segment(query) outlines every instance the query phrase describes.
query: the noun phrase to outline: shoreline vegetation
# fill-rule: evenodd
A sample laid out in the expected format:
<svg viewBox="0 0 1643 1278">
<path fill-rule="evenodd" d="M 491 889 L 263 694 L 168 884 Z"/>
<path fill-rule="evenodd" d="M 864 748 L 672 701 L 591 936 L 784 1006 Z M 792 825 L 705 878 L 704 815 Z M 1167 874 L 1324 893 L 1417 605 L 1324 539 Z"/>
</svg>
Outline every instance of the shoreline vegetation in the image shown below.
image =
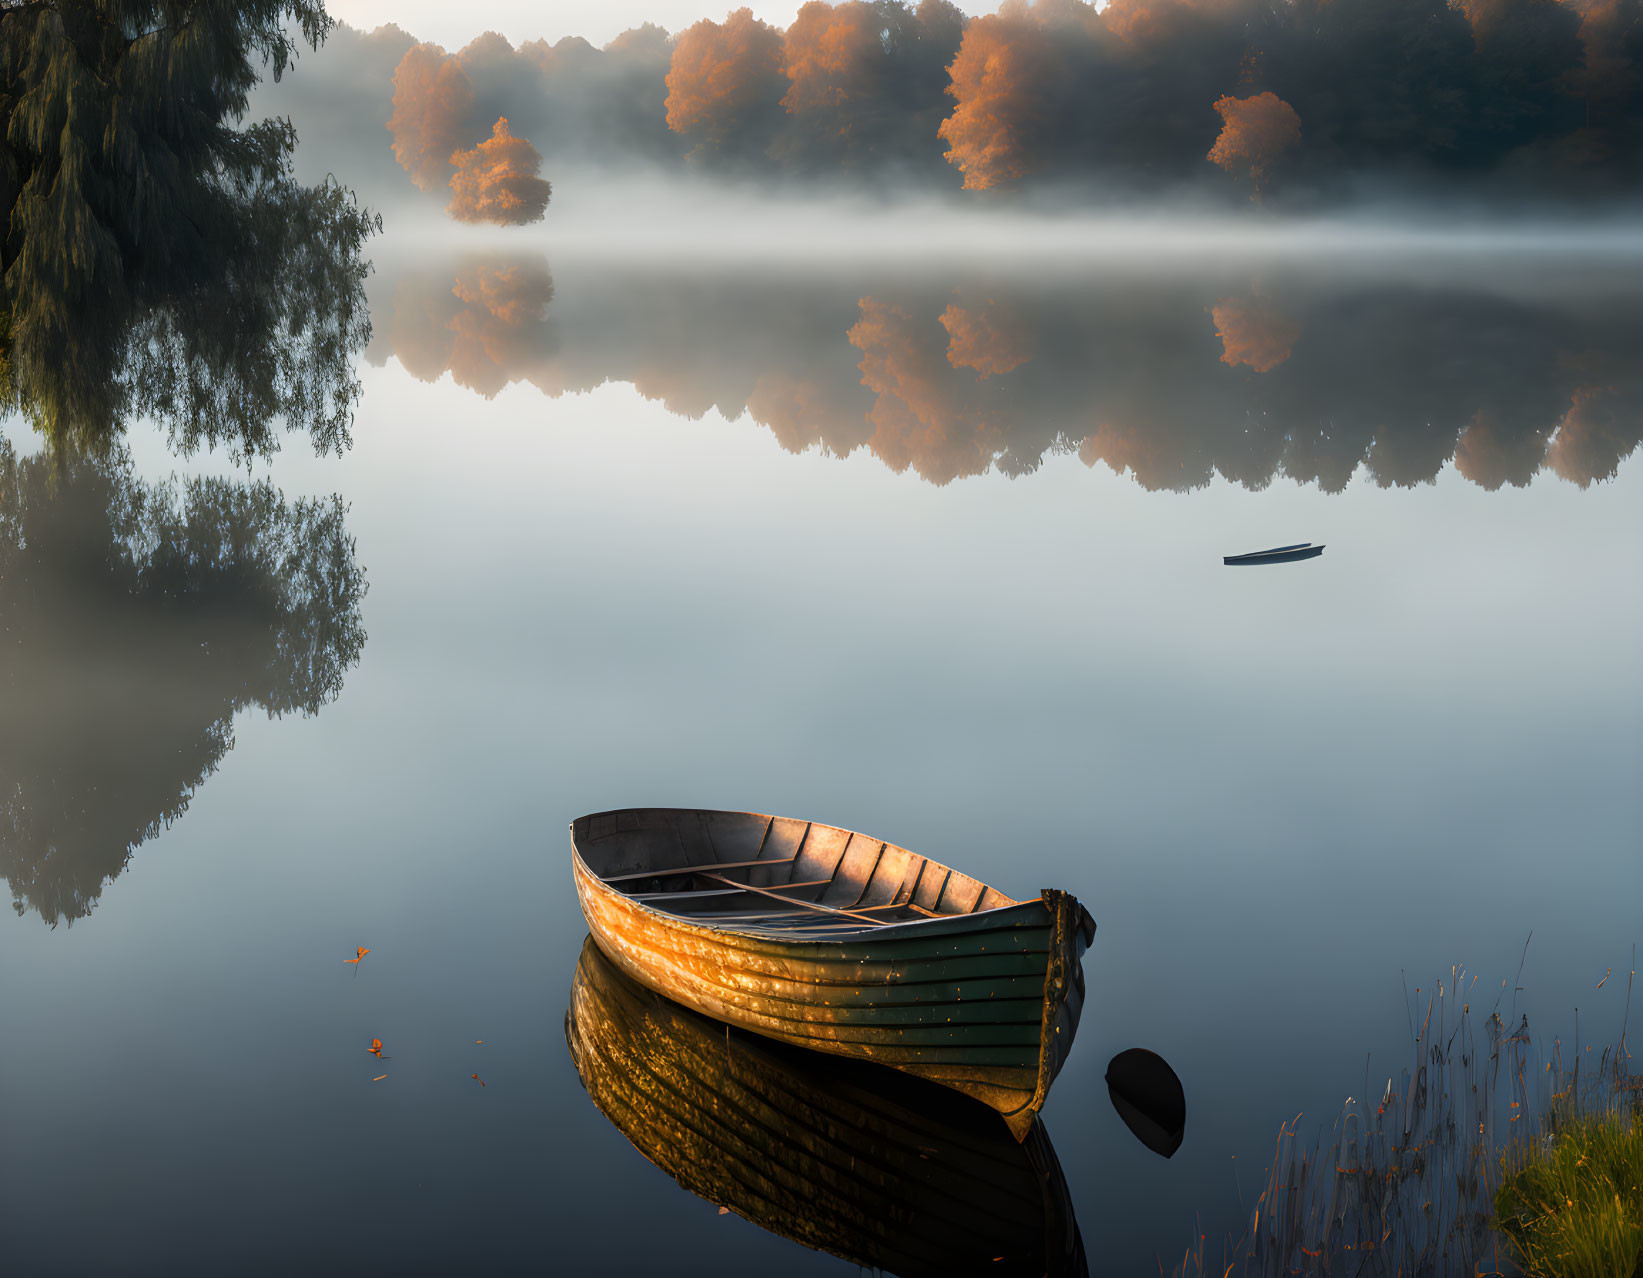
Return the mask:
<svg viewBox="0 0 1643 1278">
<path fill-rule="evenodd" d="M 349 156 L 346 172 L 375 174 L 445 199 L 462 150 L 484 139 L 500 116 L 549 166 L 592 164 L 784 182 L 814 180 L 995 196 L 1077 180 L 1101 192 L 1174 199 L 1190 192 L 1227 206 L 1269 200 L 1300 207 L 1355 201 L 1361 182 L 1417 186 L 1421 192 L 1470 191 L 1571 209 L 1598 199 L 1632 202 L 1639 192 L 1634 157 L 1643 128 L 1643 22 L 1634 0 L 1118 0 L 1011 0 L 990 13 L 968 16 L 947 0 L 809 0 L 785 28 L 741 7 L 672 32 L 646 21 L 597 46 L 575 35 L 514 41 L 493 29 L 452 52 L 392 23 L 366 31 L 338 23 L 334 45 L 279 108 L 308 109 Z"/>
<path fill-rule="evenodd" d="M 1309 1148 L 1298 1137 L 1301 1115 L 1280 1125 L 1271 1165 L 1242 1235 L 1212 1254 L 1202 1233 L 1171 1271 L 1173 1278 L 1249 1278 L 1294 1274 L 1316 1278 L 1463 1274 L 1507 1278 L 1630 1278 L 1643 1273 L 1643 1076 L 1632 1073 L 1626 1035 L 1635 965 L 1634 947 L 1620 1036 L 1596 1055 L 1577 1038 L 1567 1059 L 1561 1039 L 1553 1035 L 1549 1057 L 1536 1051 L 1527 1018 L 1512 1005 L 1503 1019 L 1498 997 L 1477 1036 L 1469 1003 L 1478 978 L 1457 967 L 1430 992 L 1417 989 L 1411 1017 L 1412 1063 L 1372 1101 L 1367 1063 L 1363 1091 L 1347 1099 L 1326 1144 L 1322 1128 Z"/>
</svg>

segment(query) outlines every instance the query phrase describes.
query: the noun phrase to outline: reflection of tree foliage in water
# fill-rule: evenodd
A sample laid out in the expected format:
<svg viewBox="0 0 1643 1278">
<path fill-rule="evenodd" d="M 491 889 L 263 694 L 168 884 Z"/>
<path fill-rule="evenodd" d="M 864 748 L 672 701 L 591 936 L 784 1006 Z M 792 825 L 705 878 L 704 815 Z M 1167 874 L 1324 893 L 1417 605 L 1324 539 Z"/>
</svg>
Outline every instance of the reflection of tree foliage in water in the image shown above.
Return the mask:
<svg viewBox="0 0 1643 1278">
<path fill-rule="evenodd" d="M 0 410 L 19 411 L 59 449 L 105 451 L 133 415 L 163 420 L 181 450 L 222 443 L 247 456 L 273 452 L 278 419 L 307 429 L 322 452 L 345 447 L 357 384 L 349 357 L 370 335 L 360 246 L 378 222 L 333 181 L 309 189 L 289 175 L 295 132 L 281 119 L 235 129 L 265 58 L 276 79 L 291 65 L 299 38 L 315 47 L 331 25 L 321 5 L 307 0 L 257 0 L 233 7 L 143 2 L 118 6 L 118 17 L 83 0 L 0 6 L 0 237 Z"/>
<path fill-rule="evenodd" d="M 449 369 L 455 381 L 491 399 L 512 381 L 527 378 L 535 365 L 546 360 L 554 348 L 554 334 L 546 319 L 546 310 L 554 295 L 554 284 L 545 259 L 535 255 L 503 258 L 491 255 L 474 255 L 457 260 L 450 269 L 404 275 L 395 286 L 391 313 L 385 319 L 376 347 L 391 349 L 415 376 L 432 382 Z"/>
<path fill-rule="evenodd" d="M 960 275 L 957 286 L 904 279 L 761 278 L 733 271 L 608 269 L 586 278 L 573 269 L 556 294 L 544 260 L 523 255 L 424 265 L 380 284 L 376 362 L 393 353 L 413 376 L 432 382 L 445 373 L 486 395 L 524 379 L 552 397 L 622 381 L 681 416 L 748 414 L 794 453 L 816 446 L 839 457 L 864 447 L 886 464 L 938 484 L 991 471 L 1024 476 L 1058 453 L 1127 473 L 1147 489 L 1194 490 L 1219 476 L 1257 490 L 1279 476 L 1338 492 L 1358 473 L 1383 487 L 1431 483 L 1451 460 L 1463 476 L 1485 488 L 1527 484 L 1543 468 L 1583 486 L 1612 477 L 1643 438 L 1643 361 L 1631 336 L 1643 321 L 1635 298 L 1556 292 L 1519 299 L 1482 288 L 1280 279 L 1040 282 Z"/>
<path fill-rule="evenodd" d="M 196 479 L 179 489 L 137 481 L 119 453 L 99 461 L 22 460 L 0 439 L 0 723 L 0 875 L 9 881 L 18 914 L 33 910 L 51 923 L 85 916 L 137 847 L 185 811 L 194 792 L 233 746 L 232 717 L 253 704 L 272 716 L 313 713 L 337 695 L 365 640 L 358 608 L 366 588 L 339 499 L 286 501 L 271 485 Z"/>
</svg>

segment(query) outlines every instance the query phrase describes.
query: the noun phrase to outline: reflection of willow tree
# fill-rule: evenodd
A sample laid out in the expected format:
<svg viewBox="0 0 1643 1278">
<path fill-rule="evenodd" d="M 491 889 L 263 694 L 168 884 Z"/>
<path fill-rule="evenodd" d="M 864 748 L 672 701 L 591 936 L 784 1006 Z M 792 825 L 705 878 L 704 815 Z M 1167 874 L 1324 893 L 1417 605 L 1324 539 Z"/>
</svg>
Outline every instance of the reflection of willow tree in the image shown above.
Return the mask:
<svg viewBox="0 0 1643 1278">
<path fill-rule="evenodd" d="M 358 610 L 365 586 L 338 499 L 286 502 L 272 486 L 197 479 L 181 490 L 138 482 L 119 453 L 100 461 L 19 460 L 0 439 L 0 722 L 0 875 L 9 881 L 18 914 L 33 910 L 49 922 L 85 916 L 138 846 L 185 810 L 195 790 L 230 750 L 234 714 L 256 705 L 272 716 L 313 713 L 337 694 L 365 639 Z"/>
<path fill-rule="evenodd" d="M 277 79 L 292 63 L 298 39 L 316 47 L 331 24 L 316 0 L 257 0 L 231 7 L 202 0 L 137 0 L 112 7 L 83 0 L 3 1 L 0 17 L 0 409 L 20 412 L 59 449 L 101 453 L 133 416 L 152 415 L 166 424 L 177 448 L 221 443 L 247 456 L 273 452 L 278 419 L 308 429 L 320 450 L 343 448 L 358 387 L 349 357 L 369 336 L 360 246 L 377 223 L 335 182 L 303 188 L 289 174 L 295 132 L 281 119 L 236 128 L 265 59 Z"/>
</svg>

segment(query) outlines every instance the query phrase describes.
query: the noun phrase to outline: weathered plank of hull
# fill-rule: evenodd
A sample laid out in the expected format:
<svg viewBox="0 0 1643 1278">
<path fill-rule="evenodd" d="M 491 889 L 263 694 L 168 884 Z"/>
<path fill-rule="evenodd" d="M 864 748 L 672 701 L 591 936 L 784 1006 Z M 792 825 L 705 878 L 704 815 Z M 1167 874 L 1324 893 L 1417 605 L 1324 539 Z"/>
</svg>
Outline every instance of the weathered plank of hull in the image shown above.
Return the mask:
<svg viewBox="0 0 1643 1278">
<path fill-rule="evenodd" d="M 775 936 L 656 907 L 662 892 L 628 894 L 605 878 L 631 885 L 657 866 L 620 848 L 594 874 L 580 852 L 597 818 L 584 818 L 573 827 L 575 885 L 591 932 L 605 953 L 633 979 L 706 1015 L 797 1046 L 874 1061 L 961 1091 L 1000 1111 L 1018 1137 L 1025 1135 L 1070 1047 L 1082 999 L 1081 954 L 1093 924 L 1071 896 L 1056 892 L 1018 903 L 968 878 L 958 900 L 991 908 L 850 932 L 835 939 Z M 786 880 L 803 883 L 846 862 L 858 835 L 819 826 L 846 841 L 830 866 L 818 857 L 805 865 L 812 827 L 805 826 L 797 858 L 778 842 L 774 851 L 790 858 L 761 876 L 776 889 Z M 738 861 L 751 878 L 765 870 L 759 859 L 714 846 L 720 861 Z M 902 871 L 904 880 L 935 866 L 942 884 L 953 882 L 953 872 L 921 857 Z M 776 818 L 747 814 L 699 814 L 712 818 L 748 816 L 767 824 L 757 850 L 764 855 Z M 703 850 L 681 845 L 669 866 L 700 865 Z M 879 843 L 878 857 L 860 863 L 883 866 L 888 845 Z M 949 905 L 943 891 L 927 897 L 936 909 Z M 856 908 L 869 891 L 858 885 L 848 908 Z M 655 820 L 655 814 L 641 810 L 633 820 Z"/>
<path fill-rule="evenodd" d="M 1023 1278 L 1086 1278 L 1087 1266 L 1064 1179 L 1042 1123 L 1032 1122 L 1019 1145 L 987 1108 L 947 1090 L 873 1065 L 795 1049 L 709 1020 L 642 987 L 617 969 L 589 937 L 578 963 L 566 1018 L 567 1045 L 580 1078 L 598 1108 L 640 1152 L 686 1189 L 785 1238 L 865 1267 L 917 1278 L 987 1274 Z"/>
</svg>

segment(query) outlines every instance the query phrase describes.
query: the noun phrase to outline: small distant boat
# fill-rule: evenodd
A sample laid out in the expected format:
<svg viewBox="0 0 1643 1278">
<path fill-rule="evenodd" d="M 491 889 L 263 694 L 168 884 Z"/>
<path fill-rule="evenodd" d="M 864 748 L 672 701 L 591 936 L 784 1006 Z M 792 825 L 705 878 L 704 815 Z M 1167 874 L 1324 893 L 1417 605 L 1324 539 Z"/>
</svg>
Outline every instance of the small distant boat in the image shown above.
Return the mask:
<svg viewBox="0 0 1643 1278">
<path fill-rule="evenodd" d="M 1316 557 L 1322 554 L 1325 548 L 1322 544 L 1314 546 L 1310 543 L 1302 543 L 1256 552 L 1224 557 L 1223 564 L 1238 566 L 1288 562 Z"/>
<path fill-rule="evenodd" d="M 951 1087 L 999 1111 L 1017 1139 L 1024 1139 L 1072 1045 L 1085 992 L 1081 958 L 1095 931 L 1094 920 L 1072 895 L 1053 889 L 1021 902 L 951 868 L 881 840 L 831 826 L 755 813 L 632 808 L 581 817 L 572 824 L 573 873 L 581 907 L 598 946 L 629 976 L 662 995 L 718 1020 L 797 1046 L 871 1061 Z"/>
<path fill-rule="evenodd" d="M 643 987 L 618 970 L 589 937 L 577 965 L 565 1021 L 566 1042 L 577 1073 L 595 1105 L 637 1150 L 685 1189 L 780 1236 L 870 1270 L 914 1278 L 1089 1278 L 1084 1249 L 1061 1168 L 1041 1120 L 1018 1143 L 988 1108 L 945 1088 L 870 1064 L 799 1049 L 710 1020 Z"/>
</svg>

